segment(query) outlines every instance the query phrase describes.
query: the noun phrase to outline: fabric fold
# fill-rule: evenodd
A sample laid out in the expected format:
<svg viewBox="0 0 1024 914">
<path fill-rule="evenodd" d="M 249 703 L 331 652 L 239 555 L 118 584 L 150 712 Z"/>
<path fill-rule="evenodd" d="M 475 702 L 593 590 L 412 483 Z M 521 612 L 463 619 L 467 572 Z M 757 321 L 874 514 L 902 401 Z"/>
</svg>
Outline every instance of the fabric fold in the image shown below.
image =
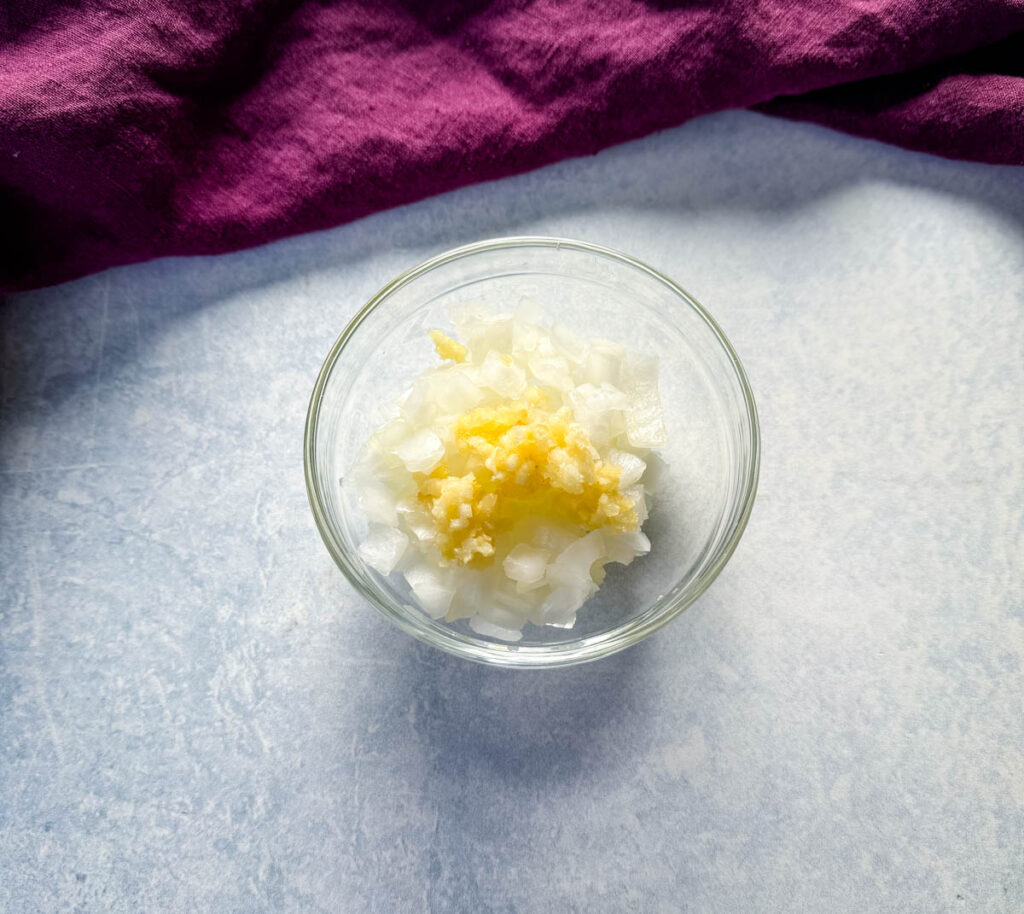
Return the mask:
<svg viewBox="0 0 1024 914">
<path fill-rule="evenodd" d="M 749 106 L 934 153 L 987 162 L 1024 164 L 1024 0 L 735 0 L 718 4 L 627 0 L 506 2 L 383 0 L 240 0 L 228 5 L 189 0 L 104 0 L 44 3 L 15 0 L 0 15 L 0 291 L 29 288 L 160 255 L 220 253 L 342 223 L 422 197 L 595 151 L 714 111 Z"/>
</svg>

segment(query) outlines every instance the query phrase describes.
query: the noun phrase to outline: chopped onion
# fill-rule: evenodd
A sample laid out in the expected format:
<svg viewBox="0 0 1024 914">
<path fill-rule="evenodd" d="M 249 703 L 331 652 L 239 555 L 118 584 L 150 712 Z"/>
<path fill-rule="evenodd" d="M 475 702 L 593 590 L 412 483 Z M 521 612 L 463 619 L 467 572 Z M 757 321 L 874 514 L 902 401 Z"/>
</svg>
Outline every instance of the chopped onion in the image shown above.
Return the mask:
<svg viewBox="0 0 1024 914">
<path fill-rule="evenodd" d="M 625 357 L 625 350 L 616 344 L 607 341 L 597 340 L 592 343 L 585 356 L 583 373 L 586 381 L 595 385 L 608 384 L 616 387 L 620 382 L 623 361 Z"/>
<path fill-rule="evenodd" d="M 454 415 L 476 407 L 485 400 L 485 393 L 476 382 L 471 370 L 460 366 L 439 372 L 432 387 L 432 391 L 437 411 L 441 415 Z"/>
<path fill-rule="evenodd" d="M 552 340 L 569 360 L 578 364 L 582 362 L 586 353 L 586 344 L 573 334 L 564 324 L 554 324 L 551 334 Z"/>
<path fill-rule="evenodd" d="M 373 523 L 394 527 L 398 522 L 395 497 L 393 491 L 376 481 L 365 482 L 360 479 L 351 483 L 359 503 L 368 520 Z"/>
<path fill-rule="evenodd" d="M 370 437 L 366 449 L 343 483 L 354 494 L 371 525 L 358 553 L 367 566 L 382 574 L 403 573 L 416 601 L 433 619 L 468 619 L 472 631 L 490 638 L 516 643 L 525 622 L 567 628 L 574 626 L 577 613 L 603 582 L 606 564 L 627 564 L 652 548 L 648 538 L 638 527 L 624 531 L 524 509 L 511 528 L 495 528 L 490 539 L 481 536 L 475 518 L 494 510 L 493 498 L 478 473 L 491 473 L 490 485 L 544 461 L 543 472 L 556 479 L 560 497 L 582 497 L 588 486 L 609 484 L 607 475 L 601 476 L 600 461 L 619 467 L 615 497 L 626 496 L 631 501 L 639 526 L 647 519 L 650 486 L 662 461 L 648 451 L 666 441 L 657 384 L 657 360 L 628 353 L 619 345 L 603 340 L 580 341 L 563 326 L 541 327 L 532 303 L 522 302 L 515 316 L 486 317 L 475 304 L 453 316 L 465 353 L 464 361 L 454 359 L 418 377 L 390 420 Z M 572 425 L 564 440 L 551 441 L 545 420 L 522 434 L 540 435 L 541 449 L 531 450 L 534 439 L 520 437 L 505 424 L 500 407 L 515 403 L 528 417 L 532 410 L 569 411 Z M 467 427 L 476 429 L 470 434 L 456 431 L 468 411 L 482 409 Z M 621 513 L 621 503 L 608 501 L 605 522 Z M 497 450 L 497 435 L 509 435 Z M 461 346 L 447 349 L 462 358 Z"/>
<path fill-rule="evenodd" d="M 405 572 L 405 577 L 418 601 L 433 618 L 441 618 L 446 615 L 454 596 L 454 591 L 449 582 L 449 576 L 441 569 L 421 562 Z"/>
<path fill-rule="evenodd" d="M 657 358 L 632 354 L 625 360 L 623 376 L 623 389 L 630 400 L 626 412 L 626 435 L 630 446 L 642 448 L 656 448 L 665 446 L 667 440 L 658 388 L 658 365 Z"/>
<path fill-rule="evenodd" d="M 647 466 L 646 462 L 635 454 L 617 449 L 611 449 L 608 458 L 610 462 L 620 467 L 619 486 L 621 490 L 627 489 L 639 481 L 643 476 Z"/>
<path fill-rule="evenodd" d="M 601 530 L 593 530 L 574 542 L 559 554 L 553 563 L 548 567 L 546 576 L 549 581 L 556 585 L 582 586 L 592 582 L 591 570 L 593 565 L 604 556 L 604 537 Z"/>
<path fill-rule="evenodd" d="M 606 445 L 620 430 L 622 411 L 629 406 L 629 401 L 625 394 L 613 386 L 605 383 L 598 386 L 585 382 L 572 390 L 569 395 L 576 419 L 587 432 L 594 444 L 598 446 Z"/>
<path fill-rule="evenodd" d="M 522 620 L 516 620 L 515 627 L 507 628 L 493 624 L 480 615 L 471 617 L 469 622 L 470 628 L 478 634 L 510 642 L 519 642 L 522 638 Z"/>
<path fill-rule="evenodd" d="M 642 526 L 646 521 L 649 515 L 649 511 L 647 499 L 646 487 L 641 485 L 636 485 L 623 492 L 634 502 L 634 509 L 637 515 L 638 523 Z"/>
<path fill-rule="evenodd" d="M 536 584 L 544 579 L 550 554 L 547 550 L 535 548 L 525 543 L 520 543 L 514 547 L 505 558 L 502 564 L 506 576 L 515 582 L 526 585 Z"/>
<path fill-rule="evenodd" d="M 512 335 L 512 354 L 523 355 L 534 352 L 542 341 L 548 338 L 538 327 L 524 319 L 521 310 L 513 322 Z"/>
<path fill-rule="evenodd" d="M 568 361 L 562 356 L 553 352 L 545 353 L 539 350 L 528 358 L 528 366 L 531 373 L 542 384 L 560 390 L 566 390 L 571 388 L 573 383 Z"/>
<path fill-rule="evenodd" d="M 480 382 L 503 398 L 516 399 L 522 395 L 526 387 L 526 376 L 522 368 L 515 364 L 505 360 L 496 351 L 489 351 L 479 371 Z"/>
<path fill-rule="evenodd" d="M 641 531 L 629 531 L 621 533 L 610 533 L 605 536 L 606 557 L 609 562 L 628 564 L 637 556 L 647 554 L 651 549 L 650 539 Z"/>
<path fill-rule="evenodd" d="M 392 526 L 378 526 L 374 525 L 370 534 L 359 546 L 358 553 L 365 563 L 385 576 L 391 573 L 404 555 L 409 543 L 408 537 L 398 529 Z"/>
<path fill-rule="evenodd" d="M 508 353 L 512 348 L 513 319 L 503 316 L 490 319 L 475 317 L 456 321 L 456 328 L 463 343 L 471 352 L 471 362 L 480 365 L 489 352 Z"/>
<path fill-rule="evenodd" d="M 421 429 L 397 445 L 393 451 L 399 458 L 410 472 L 416 472 L 425 473 L 431 471 L 440 461 L 444 455 L 445 449 L 440 439 L 434 432 L 427 429 Z"/>
<path fill-rule="evenodd" d="M 590 585 L 563 585 L 554 589 L 541 606 L 540 614 L 543 624 L 559 626 L 570 626 L 574 621 L 577 612 L 583 604 L 598 589 L 591 583 Z"/>
</svg>

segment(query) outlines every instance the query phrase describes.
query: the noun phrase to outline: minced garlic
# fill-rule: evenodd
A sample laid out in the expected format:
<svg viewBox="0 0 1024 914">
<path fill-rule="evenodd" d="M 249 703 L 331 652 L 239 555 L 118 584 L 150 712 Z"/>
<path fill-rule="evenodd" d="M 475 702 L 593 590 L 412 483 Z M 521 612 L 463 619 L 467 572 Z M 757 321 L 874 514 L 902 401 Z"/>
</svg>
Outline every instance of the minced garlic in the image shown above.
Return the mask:
<svg viewBox="0 0 1024 914">
<path fill-rule="evenodd" d="M 619 491 L 620 468 L 602 459 L 584 429 L 572 420 L 568 407 L 553 411 L 539 405 L 548 399 L 537 387 L 528 389 L 526 399 L 503 406 L 478 408 L 459 415 L 451 425 L 453 443 L 446 457 L 429 475 L 418 479 L 417 496 L 427 507 L 436 527 L 436 544 L 444 559 L 478 566 L 494 557 L 494 535 L 527 518 L 574 527 L 586 532 L 606 527 L 625 532 L 638 528 L 633 499 Z"/>
</svg>

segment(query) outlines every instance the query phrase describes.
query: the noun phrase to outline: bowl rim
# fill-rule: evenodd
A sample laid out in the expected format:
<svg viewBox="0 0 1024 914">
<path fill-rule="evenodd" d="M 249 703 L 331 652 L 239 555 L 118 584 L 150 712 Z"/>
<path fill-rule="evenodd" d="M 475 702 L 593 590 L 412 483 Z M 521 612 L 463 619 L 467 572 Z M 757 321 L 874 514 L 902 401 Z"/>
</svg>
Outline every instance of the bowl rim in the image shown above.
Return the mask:
<svg viewBox="0 0 1024 914">
<path fill-rule="evenodd" d="M 705 308 L 679 284 L 649 265 L 623 252 L 594 243 L 541 235 L 502 237 L 473 242 L 446 251 L 409 268 L 385 285 L 361 307 L 338 336 L 320 368 L 308 405 L 304 431 L 303 458 L 306 490 L 317 529 L 330 555 L 357 592 L 396 626 L 422 642 L 456 656 L 487 665 L 509 668 L 548 669 L 575 665 L 608 656 L 641 641 L 676 618 L 706 592 L 732 556 L 748 524 L 758 488 L 761 450 L 760 429 L 755 400 L 744 367 L 725 333 Z M 560 646 L 523 647 L 513 644 L 478 641 L 455 632 L 447 632 L 415 623 L 412 619 L 395 611 L 373 586 L 368 587 L 347 550 L 333 534 L 318 493 L 315 450 L 320 407 L 324 391 L 344 348 L 367 318 L 397 291 L 422 275 L 448 263 L 487 251 L 525 247 L 561 248 L 602 256 L 641 271 L 670 289 L 706 323 L 726 353 L 742 392 L 748 424 L 750 459 L 742 484 L 742 508 L 720 553 L 695 581 L 695 587 L 670 599 L 659 613 L 641 622 Z M 424 622 L 434 622 L 424 614 Z"/>
</svg>

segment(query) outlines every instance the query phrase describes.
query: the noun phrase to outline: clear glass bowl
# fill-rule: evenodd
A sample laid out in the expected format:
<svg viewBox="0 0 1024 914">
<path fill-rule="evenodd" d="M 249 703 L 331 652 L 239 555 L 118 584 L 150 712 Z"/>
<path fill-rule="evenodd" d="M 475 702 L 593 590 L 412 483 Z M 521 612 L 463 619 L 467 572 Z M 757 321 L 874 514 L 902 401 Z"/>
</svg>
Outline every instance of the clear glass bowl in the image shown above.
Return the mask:
<svg viewBox="0 0 1024 914">
<path fill-rule="evenodd" d="M 754 398 L 737 355 L 711 316 L 676 283 L 632 257 L 591 244 L 545 237 L 519 237 L 486 241 L 455 249 L 417 266 L 390 282 L 359 311 L 334 344 L 316 381 L 307 416 L 304 447 L 305 478 L 315 520 L 329 552 L 356 589 L 392 623 L 430 645 L 474 661 L 508 667 L 557 667 L 593 660 L 633 644 L 675 618 L 708 588 L 733 553 L 747 522 L 755 496 L 759 467 L 759 432 Z M 400 573 L 385 578 L 365 565 L 356 552 L 367 526 L 357 501 L 341 482 L 371 433 L 386 419 L 382 408 L 396 401 L 419 373 L 437 363 L 427 332 L 436 326 L 451 331 L 450 307 L 465 302 L 485 302 L 496 312 L 513 310 L 523 296 L 538 302 L 551 320 L 560 322 L 581 337 L 602 337 L 660 359 L 660 386 L 669 444 L 659 451 L 665 465 L 645 530 L 653 546 L 650 553 L 627 566 L 609 565 L 607 578 L 596 595 L 583 606 L 572 629 L 526 625 L 521 642 L 510 644 L 473 633 L 465 620 L 453 623 L 434 620 L 418 607 Z"/>
</svg>

